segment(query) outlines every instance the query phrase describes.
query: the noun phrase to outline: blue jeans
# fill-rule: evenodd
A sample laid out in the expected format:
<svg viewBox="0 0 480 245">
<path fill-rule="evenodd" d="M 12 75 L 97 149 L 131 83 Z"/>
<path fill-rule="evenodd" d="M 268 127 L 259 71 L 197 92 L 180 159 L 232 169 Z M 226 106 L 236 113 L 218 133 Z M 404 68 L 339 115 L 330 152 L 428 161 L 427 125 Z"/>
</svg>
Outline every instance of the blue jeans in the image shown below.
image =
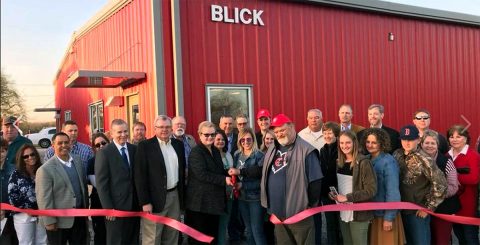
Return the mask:
<svg viewBox="0 0 480 245">
<path fill-rule="evenodd" d="M 458 240 L 460 245 L 461 244 L 478 245 L 479 243 L 479 239 L 478 235 L 479 231 L 479 226 L 469 225 L 458 224 L 454 224 L 453 227 L 454 233 Z"/>
<path fill-rule="evenodd" d="M 402 219 L 404 227 L 406 237 L 407 245 L 422 245 L 431 243 L 431 239 L 430 222 L 431 216 L 429 215 L 425 218 L 417 217 L 415 213 L 411 214 L 403 214 Z"/>
<path fill-rule="evenodd" d="M 247 201 L 239 200 L 239 209 L 245 224 L 245 228 L 247 239 L 247 243 L 255 245 L 255 244 L 260 245 L 266 244 L 266 239 L 263 228 L 265 209 L 261 206 L 260 201 Z"/>
</svg>

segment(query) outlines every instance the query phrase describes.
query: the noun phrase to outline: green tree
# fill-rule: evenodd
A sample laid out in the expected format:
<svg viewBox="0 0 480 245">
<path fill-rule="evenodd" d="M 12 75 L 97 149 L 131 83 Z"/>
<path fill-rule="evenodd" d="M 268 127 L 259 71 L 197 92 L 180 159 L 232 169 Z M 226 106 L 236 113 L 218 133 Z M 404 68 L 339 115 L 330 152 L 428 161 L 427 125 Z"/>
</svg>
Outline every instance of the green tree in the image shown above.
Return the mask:
<svg viewBox="0 0 480 245">
<path fill-rule="evenodd" d="M 3 70 L 2 68 L 1 75 L 1 86 L 0 90 L 1 94 L 1 100 L 0 107 L 1 115 L 13 115 L 18 116 L 22 115 L 24 116 L 23 120 L 25 120 L 25 115 L 26 117 L 25 110 L 24 101 L 16 89 L 13 85 L 14 85 L 13 81 L 10 79 L 8 75 L 4 74 Z"/>
</svg>

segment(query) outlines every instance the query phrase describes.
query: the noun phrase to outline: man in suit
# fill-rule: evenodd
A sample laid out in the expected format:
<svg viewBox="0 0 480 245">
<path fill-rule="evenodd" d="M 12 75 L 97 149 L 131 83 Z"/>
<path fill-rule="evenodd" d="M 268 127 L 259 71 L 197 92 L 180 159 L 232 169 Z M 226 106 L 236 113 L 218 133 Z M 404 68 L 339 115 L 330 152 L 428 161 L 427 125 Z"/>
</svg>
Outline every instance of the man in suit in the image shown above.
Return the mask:
<svg viewBox="0 0 480 245">
<path fill-rule="evenodd" d="M 351 130 L 352 131 L 356 133 L 357 133 L 364 129 L 364 127 L 357 125 L 352 123 L 353 113 L 353 111 L 351 105 L 347 104 L 343 104 L 339 109 L 339 115 L 341 131 Z"/>
<path fill-rule="evenodd" d="M 380 104 L 373 104 L 369 106 L 368 111 L 368 120 L 370 124 L 370 128 L 380 128 L 386 131 L 390 138 L 390 144 L 391 150 L 388 152 L 391 154 L 397 149 L 401 148 L 400 137 L 399 132 L 394 129 L 388 127 L 384 125 L 382 121 L 384 117 L 384 106 Z M 361 141 L 364 133 L 364 131 L 363 130 L 358 133 L 358 140 Z M 363 146 L 362 144 L 361 148 L 365 148 L 364 144 Z"/>
<path fill-rule="evenodd" d="M 227 151 L 233 155 L 236 151 L 238 147 L 237 148 L 237 143 L 238 133 L 234 132 L 234 128 L 233 125 L 234 121 L 232 116 L 230 115 L 224 115 L 220 117 L 219 128 L 224 131 L 227 136 L 228 140 L 227 145 Z"/>
<path fill-rule="evenodd" d="M 168 217 L 176 220 L 180 220 L 181 209 L 183 209 L 184 179 L 185 156 L 183 143 L 170 137 L 172 132 L 172 122 L 170 118 L 164 115 L 159 115 L 154 122 L 154 128 L 155 136 L 145 141 L 139 143 L 135 159 L 135 174 L 134 178 L 137 190 L 140 205 L 144 212 L 152 213 L 158 215 Z M 142 219 L 142 244 L 173 244 L 177 243 L 179 235 L 178 231 L 170 227 L 161 224 L 157 224 L 146 219 Z"/>
<path fill-rule="evenodd" d="M 51 158 L 37 170 L 36 177 L 36 196 L 39 209 L 59 209 L 82 208 L 88 208 L 88 195 L 86 183 L 86 175 L 83 170 L 83 166 L 79 157 L 70 155 L 71 144 L 68 135 L 62 132 L 58 132 L 52 137 L 54 156 Z M 88 240 L 88 229 L 86 217 L 49 217 L 40 217 L 47 231 L 48 244 L 79 244 L 86 244 Z"/>
<path fill-rule="evenodd" d="M 110 131 L 112 138 L 112 142 L 99 151 L 97 153 L 95 161 L 95 170 L 97 189 L 103 209 L 114 209 L 126 211 L 140 211 L 135 188 L 133 176 L 135 157 L 137 147 L 133 144 L 127 143 L 128 139 L 128 125 L 123 119 L 114 119 L 111 124 Z M 139 244 L 139 234 L 140 220 L 138 217 L 124 218 L 117 218 L 106 215 L 107 244 Z"/>
</svg>

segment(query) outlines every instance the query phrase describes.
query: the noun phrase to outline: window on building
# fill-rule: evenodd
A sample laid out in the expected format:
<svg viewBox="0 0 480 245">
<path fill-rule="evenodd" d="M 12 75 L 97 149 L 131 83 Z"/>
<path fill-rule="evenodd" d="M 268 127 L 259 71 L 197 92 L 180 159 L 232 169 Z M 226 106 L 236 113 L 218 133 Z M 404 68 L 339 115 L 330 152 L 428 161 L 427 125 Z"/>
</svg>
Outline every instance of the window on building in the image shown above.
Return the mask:
<svg viewBox="0 0 480 245">
<path fill-rule="evenodd" d="M 103 108 L 103 101 L 99 101 L 89 105 L 90 126 L 91 132 L 92 133 L 100 132 L 104 132 Z"/>
<path fill-rule="evenodd" d="M 64 115 L 65 121 L 73 120 L 71 118 L 71 111 L 69 110 L 67 111 L 65 111 Z"/>
<path fill-rule="evenodd" d="M 251 86 L 227 86 L 211 85 L 207 85 L 207 116 L 208 120 L 214 123 L 218 124 L 221 116 L 227 114 L 232 115 L 235 119 L 235 115 L 244 114 L 248 115 L 251 126 L 254 125 L 252 120 L 253 116 L 253 107 L 252 90 Z"/>
</svg>

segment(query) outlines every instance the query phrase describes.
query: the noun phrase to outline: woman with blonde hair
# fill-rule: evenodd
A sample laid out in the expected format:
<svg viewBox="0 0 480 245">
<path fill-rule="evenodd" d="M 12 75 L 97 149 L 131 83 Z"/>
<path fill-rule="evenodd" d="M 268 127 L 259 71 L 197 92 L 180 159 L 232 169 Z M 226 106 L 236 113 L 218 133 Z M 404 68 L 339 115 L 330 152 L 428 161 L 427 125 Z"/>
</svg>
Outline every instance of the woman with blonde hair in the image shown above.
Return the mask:
<svg viewBox="0 0 480 245">
<path fill-rule="evenodd" d="M 269 146 L 273 144 L 275 140 L 275 135 L 273 131 L 271 130 L 267 130 L 269 131 L 266 131 L 262 138 L 261 146 L 260 147 L 260 151 L 262 151 L 264 153 L 268 150 Z"/>
<path fill-rule="evenodd" d="M 231 177 L 228 176 L 227 172 L 224 168 L 220 151 L 214 145 L 216 133 L 215 126 L 212 122 L 204 121 L 198 125 L 198 133 L 200 141 L 192 150 L 189 156 L 188 175 L 188 183 L 186 191 L 186 208 L 185 223 L 191 227 L 207 235 L 214 237 L 213 243 L 218 243 L 219 220 L 221 215 L 225 214 L 226 202 L 225 194 L 227 185 L 232 185 Z M 189 244 L 202 244 L 199 241 L 189 238 Z"/>
<path fill-rule="evenodd" d="M 258 150 L 254 132 L 251 128 L 246 128 L 238 134 L 238 150 L 234 156 L 234 168 L 229 170 L 229 174 L 238 176 L 240 193 L 239 198 L 239 209 L 245 224 L 246 229 L 247 243 L 250 244 L 266 244 L 266 240 L 263 228 L 263 218 L 266 210 L 261 206 L 260 199 L 260 182 L 262 175 L 262 171 L 264 155 L 261 151 Z"/>
<path fill-rule="evenodd" d="M 370 159 L 364 156 L 359 153 L 360 149 L 356 134 L 352 131 L 348 130 L 340 133 L 338 147 L 337 175 L 338 185 L 338 194 L 332 191 L 330 195 L 334 200 L 340 203 L 355 203 L 372 201 L 377 191 L 377 184 L 375 172 Z M 344 244 L 368 244 L 368 231 L 370 222 L 373 218 L 373 211 L 340 211 L 340 227 Z"/>
</svg>

